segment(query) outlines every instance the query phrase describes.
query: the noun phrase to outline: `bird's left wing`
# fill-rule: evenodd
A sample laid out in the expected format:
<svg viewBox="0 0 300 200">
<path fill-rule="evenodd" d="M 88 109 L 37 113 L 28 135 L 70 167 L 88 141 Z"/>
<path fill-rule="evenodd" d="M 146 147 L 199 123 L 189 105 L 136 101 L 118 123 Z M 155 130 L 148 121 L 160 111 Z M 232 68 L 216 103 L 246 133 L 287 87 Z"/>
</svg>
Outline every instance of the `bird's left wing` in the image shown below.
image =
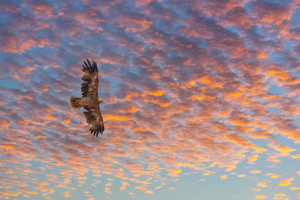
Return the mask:
<svg viewBox="0 0 300 200">
<path fill-rule="evenodd" d="M 84 112 L 85 118 L 86 116 L 87 123 L 91 125 L 90 131 L 92 132 L 90 133 L 97 137 L 99 133 L 102 135 L 103 135 L 104 129 L 104 124 L 103 120 L 99 106 L 98 104 L 97 106 L 91 107 L 84 106 L 84 109 L 88 110 L 86 111 L 88 112 Z"/>
<path fill-rule="evenodd" d="M 81 70 L 85 73 L 81 80 L 86 81 L 81 84 L 81 88 L 82 96 L 83 98 L 89 96 L 98 96 L 98 72 L 97 65 L 93 60 L 92 65 L 88 59 L 86 60 L 82 66 L 84 68 Z"/>
</svg>

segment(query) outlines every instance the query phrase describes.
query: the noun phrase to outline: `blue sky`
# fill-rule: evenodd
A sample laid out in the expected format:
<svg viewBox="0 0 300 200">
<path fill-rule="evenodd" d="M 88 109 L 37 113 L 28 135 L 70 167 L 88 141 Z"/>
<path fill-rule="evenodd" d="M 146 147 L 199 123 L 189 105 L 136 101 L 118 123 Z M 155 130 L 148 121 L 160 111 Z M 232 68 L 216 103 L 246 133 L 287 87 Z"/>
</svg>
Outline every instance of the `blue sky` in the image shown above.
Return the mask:
<svg viewBox="0 0 300 200">
<path fill-rule="evenodd" d="M 296 0 L 282 1 L 244 0 L 201 0 L 197 1 L 145 0 L 134 1 L 120 0 L 111 1 L 101 0 L 67 1 L 5 0 L 0 2 L 0 157 L 1 172 L 0 181 L 0 199 L 144 199 L 148 200 L 167 199 L 179 200 L 184 199 L 232 200 L 273 199 L 293 200 L 300 197 L 299 145 L 300 141 L 299 126 L 299 94 L 300 90 L 299 67 L 299 4 Z M 73 110 L 69 104 L 69 96 L 80 96 L 81 65 L 86 58 L 94 59 L 98 66 L 99 76 L 99 96 L 106 102 L 100 106 L 105 125 L 104 135 L 96 138 L 91 136 L 82 110 Z"/>
</svg>

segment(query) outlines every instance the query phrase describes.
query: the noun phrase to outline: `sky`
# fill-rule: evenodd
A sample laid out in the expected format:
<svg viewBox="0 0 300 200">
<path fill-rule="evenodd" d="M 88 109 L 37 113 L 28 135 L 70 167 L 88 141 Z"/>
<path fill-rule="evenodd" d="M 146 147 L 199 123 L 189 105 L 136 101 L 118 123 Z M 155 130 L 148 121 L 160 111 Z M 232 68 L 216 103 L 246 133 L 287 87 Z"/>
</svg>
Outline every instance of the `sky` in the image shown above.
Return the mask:
<svg viewBox="0 0 300 200">
<path fill-rule="evenodd" d="M 300 4 L 298 0 L 102 0 L 63 1 L 52 0 L 0 0 L 0 195 L 0 199 L 37 200 L 45 199 L 112 200 L 168 200 L 197 199 L 216 200 L 269 200 L 274 199 L 291 200 L 300 199 L 300 72 Z M 81 96 L 80 87 L 82 74 L 81 65 L 86 58 L 94 59 L 98 66 L 99 76 L 99 95 L 105 102 L 100 106 L 105 125 L 104 135 L 96 138 L 91 135 L 82 110 L 73 110 L 69 104 L 69 96 Z"/>
</svg>

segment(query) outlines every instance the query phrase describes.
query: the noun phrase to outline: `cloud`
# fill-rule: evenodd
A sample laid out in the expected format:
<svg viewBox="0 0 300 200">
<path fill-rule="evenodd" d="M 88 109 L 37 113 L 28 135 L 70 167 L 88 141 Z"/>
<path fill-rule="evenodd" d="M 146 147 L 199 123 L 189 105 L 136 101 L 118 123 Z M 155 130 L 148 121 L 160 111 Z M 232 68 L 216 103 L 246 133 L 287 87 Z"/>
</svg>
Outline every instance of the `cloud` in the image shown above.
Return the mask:
<svg viewBox="0 0 300 200">
<path fill-rule="evenodd" d="M 246 10 L 242 7 L 234 7 L 233 9 L 229 10 L 226 14 L 224 18 L 225 19 L 227 23 L 232 24 L 240 28 L 246 29 L 246 30 L 250 28 L 251 27 L 253 23 L 250 19 L 250 16 L 248 15 Z"/>
<path fill-rule="evenodd" d="M 227 179 L 228 178 L 227 175 L 223 175 L 219 178 L 222 179 Z"/>
<path fill-rule="evenodd" d="M 261 170 L 253 170 L 249 172 L 252 174 L 257 174 L 261 173 Z"/>
<path fill-rule="evenodd" d="M 258 185 L 256 186 L 261 187 L 267 187 L 267 184 L 264 182 L 260 182 L 256 184 Z"/>
<path fill-rule="evenodd" d="M 3 46 L 2 51 L 5 53 L 22 53 L 33 48 L 40 47 L 38 48 L 42 48 L 46 46 L 51 44 L 49 38 L 44 37 L 32 38 L 24 39 L 19 36 L 11 34 L 7 34 L 3 36 L 2 44 Z"/>
<path fill-rule="evenodd" d="M 176 175 L 181 173 L 181 170 L 180 169 L 176 169 L 172 168 L 174 169 L 169 169 L 169 174 L 167 175 L 174 176 L 178 176 Z"/>
<path fill-rule="evenodd" d="M 279 186 L 286 186 L 291 184 L 291 182 L 295 179 L 292 177 L 288 177 L 290 178 L 283 178 L 280 183 Z"/>
<path fill-rule="evenodd" d="M 72 197 L 81 187 L 86 198 L 97 197 L 91 188 L 96 188 L 108 197 L 118 191 L 126 195 L 139 198 L 140 190 L 147 195 L 166 190 L 175 190 L 179 182 L 192 176 L 204 182 L 214 176 L 229 180 L 238 177 L 250 183 L 255 178 L 257 184 L 248 188 L 259 187 L 255 192 L 269 187 L 269 181 L 288 176 L 280 181 L 279 186 L 290 185 L 298 174 L 283 171 L 285 163 L 295 163 L 299 140 L 298 106 L 299 80 L 296 72 L 298 64 L 296 55 L 298 50 L 296 42 L 298 30 L 293 21 L 295 11 L 295 1 L 275 4 L 263 1 L 175 1 L 138 1 L 134 2 L 120 1 L 97 1 L 90 0 L 80 2 L 26 1 L 20 4 L 6 1 L 0 4 L 1 12 L 1 44 L 0 123 L 1 131 L 0 138 L 1 164 L 7 175 L 0 183 L 0 198 L 23 196 L 38 198 L 51 193 L 63 197 Z M 106 127 L 105 134 L 99 138 L 90 137 L 88 126 L 81 110 L 72 110 L 68 103 L 69 95 L 80 96 L 81 63 L 85 57 L 94 58 L 99 68 L 99 94 L 106 102 L 100 106 Z M 262 161 L 269 170 L 264 177 L 265 168 L 260 165 Z M 256 195 L 256 199 L 267 199 L 265 195 Z"/>
<path fill-rule="evenodd" d="M 264 199 L 268 197 L 264 195 L 256 195 L 256 199 Z"/>
<path fill-rule="evenodd" d="M 288 5 L 281 6 L 281 5 L 273 3 L 260 1 L 258 1 L 254 3 L 252 8 L 252 12 L 255 18 L 257 18 L 257 20 L 263 23 L 275 24 L 278 25 L 282 24 L 284 20 L 290 20 L 292 14 L 291 9 L 289 9 Z"/>
</svg>

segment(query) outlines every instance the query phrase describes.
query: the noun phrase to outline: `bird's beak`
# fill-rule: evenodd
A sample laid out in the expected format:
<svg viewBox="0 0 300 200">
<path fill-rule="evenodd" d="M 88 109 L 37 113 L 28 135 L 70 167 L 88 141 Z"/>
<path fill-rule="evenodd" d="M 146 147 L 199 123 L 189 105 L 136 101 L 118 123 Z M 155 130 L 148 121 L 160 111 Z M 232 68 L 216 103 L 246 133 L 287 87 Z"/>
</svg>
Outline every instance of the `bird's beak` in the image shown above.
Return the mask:
<svg viewBox="0 0 300 200">
<path fill-rule="evenodd" d="M 104 103 L 104 100 L 103 99 L 99 99 L 100 104 L 101 103 Z"/>
</svg>

